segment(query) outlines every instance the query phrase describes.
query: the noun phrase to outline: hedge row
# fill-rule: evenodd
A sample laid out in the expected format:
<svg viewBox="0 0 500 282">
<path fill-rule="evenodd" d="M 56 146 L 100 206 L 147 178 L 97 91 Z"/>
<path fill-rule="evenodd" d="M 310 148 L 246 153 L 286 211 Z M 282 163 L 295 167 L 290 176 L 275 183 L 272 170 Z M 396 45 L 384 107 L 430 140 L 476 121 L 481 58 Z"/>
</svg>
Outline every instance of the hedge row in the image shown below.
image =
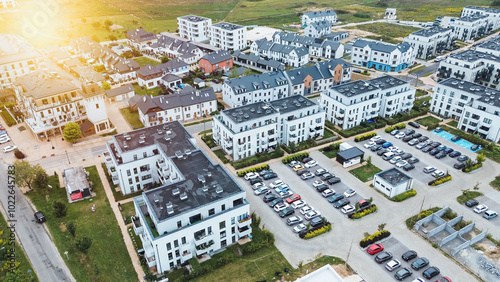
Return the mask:
<svg viewBox="0 0 500 282">
<path fill-rule="evenodd" d="M 312 231 L 307 232 L 304 237 L 303 239 L 310 239 L 320 235 L 327 232 L 331 231 L 332 227 L 332 226 L 329 222 L 322 227 L 318 229 L 311 232 Z"/>
<path fill-rule="evenodd" d="M 446 131 L 450 133 L 458 136 L 465 140 L 466 140 L 475 144 L 479 144 L 483 147 L 491 146 L 489 142 L 479 137 L 479 135 L 475 135 L 467 133 L 458 129 L 449 127 L 450 126 L 442 125 L 438 125 Z"/>
<path fill-rule="evenodd" d="M 231 162 L 231 165 L 236 169 L 240 169 L 267 161 L 271 159 L 279 158 L 283 157 L 284 153 L 285 152 L 278 147 L 273 151 L 266 153 L 258 153 L 255 155 L 251 157 L 235 162 Z"/>
<path fill-rule="evenodd" d="M 354 140 L 356 142 L 364 141 L 373 137 L 377 135 L 377 133 L 373 132 L 359 136 L 355 137 Z"/>
<path fill-rule="evenodd" d="M 386 119 L 387 124 L 392 125 L 406 121 L 407 121 L 414 118 L 422 116 L 427 114 L 428 110 L 428 107 L 425 107 L 420 110 L 415 110 L 415 105 L 414 108 L 409 112 L 411 113 L 399 113 L 394 116 L 390 118 Z"/>
<path fill-rule="evenodd" d="M 340 146 L 340 144 L 343 142 L 338 142 L 336 143 L 331 144 L 328 146 L 323 148 L 323 151 L 327 152 L 330 151 L 339 150 Z"/>
<path fill-rule="evenodd" d="M 385 130 L 386 133 L 389 133 L 396 129 L 399 130 L 406 128 L 406 124 L 405 123 L 401 123 L 387 128 Z"/>
<path fill-rule="evenodd" d="M 1 112 L 1 116 L 2 116 L 5 122 L 9 127 L 15 125 L 16 123 L 16 121 L 14 119 L 7 110 L 2 110 Z"/>
<path fill-rule="evenodd" d="M 371 205 L 371 206 L 361 211 L 358 211 L 354 213 L 348 215 L 349 218 L 354 219 L 358 219 L 363 217 L 369 214 L 376 212 L 378 208 L 377 207 L 376 205 Z"/>
<path fill-rule="evenodd" d="M 377 129 L 381 128 L 387 125 L 386 121 L 385 120 L 380 118 L 377 122 L 367 123 L 369 122 L 364 121 L 359 124 L 361 125 L 345 130 L 340 130 L 334 127 L 329 127 L 328 125 L 326 126 L 330 128 L 342 136 L 346 138 L 363 133 Z"/>
<path fill-rule="evenodd" d="M 445 176 L 438 178 L 429 182 L 428 185 L 432 186 L 436 186 L 442 184 L 451 180 L 452 178 L 452 176 L 450 175 L 445 175 Z"/>
<path fill-rule="evenodd" d="M 309 156 L 309 153 L 307 152 L 301 152 L 303 153 L 299 153 L 292 155 L 288 156 L 282 159 L 282 163 L 285 164 L 287 164 L 293 161 L 301 161 L 305 158 Z"/>
<path fill-rule="evenodd" d="M 476 164 L 470 168 L 466 168 L 462 169 L 462 171 L 468 173 L 472 171 L 482 167 L 483 166 L 482 163 L 478 163 Z"/>
<path fill-rule="evenodd" d="M 269 165 L 268 164 L 264 164 L 259 166 L 254 167 L 241 171 L 237 172 L 237 175 L 240 177 L 242 177 L 248 173 L 253 172 L 259 172 L 265 169 L 269 169 Z"/>
<path fill-rule="evenodd" d="M 375 233 L 362 239 L 360 242 L 360 247 L 364 248 L 376 242 L 385 238 L 389 237 L 392 234 L 387 230 L 384 230 L 376 232 Z"/>
<path fill-rule="evenodd" d="M 417 192 L 416 190 L 412 189 L 408 191 L 401 194 L 397 195 L 394 197 L 389 200 L 391 200 L 395 202 L 400 202 L 406 200 L 408 198 L 416 196 Z"/>
</svg>

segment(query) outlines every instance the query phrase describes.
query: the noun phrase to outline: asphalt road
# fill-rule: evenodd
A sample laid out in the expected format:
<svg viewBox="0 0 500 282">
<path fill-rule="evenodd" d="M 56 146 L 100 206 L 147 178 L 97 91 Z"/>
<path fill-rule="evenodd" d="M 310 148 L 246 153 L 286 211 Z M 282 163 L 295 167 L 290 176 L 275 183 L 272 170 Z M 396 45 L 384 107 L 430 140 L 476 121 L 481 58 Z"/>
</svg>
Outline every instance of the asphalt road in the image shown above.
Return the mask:
<svg viewBox="0 0 500 282">
<path fill-rule="evenodd" d="M 432 63 L 432 64 L 427 66 L 424 68 L 413 73 L 411 74 L 416 75 L 418 75 L 420 77 L 429 73 L 435 73 L 437 70 L 439 66 L 439 63 Z"/>
<path fill-rule="evenodd" d="M 57 249 L 43 224 L 39 224 L 34 221 L 34 211 L 29 204 L 25 197 L 19 189 L 15 186 L 15 212 L 13 212 L 14 218 L 8 218 L 16 221 L 8 224 L 15 223 L 15 232 L 23 247 L 40 281 L 75 281 Z M 0 200 L 3 211 L 7 212 L 7 208 L 13 203 L 8 201 L 9 191 L 7 184 L 7 165 L 1 162 L 0 167 Z"/>
</svg>

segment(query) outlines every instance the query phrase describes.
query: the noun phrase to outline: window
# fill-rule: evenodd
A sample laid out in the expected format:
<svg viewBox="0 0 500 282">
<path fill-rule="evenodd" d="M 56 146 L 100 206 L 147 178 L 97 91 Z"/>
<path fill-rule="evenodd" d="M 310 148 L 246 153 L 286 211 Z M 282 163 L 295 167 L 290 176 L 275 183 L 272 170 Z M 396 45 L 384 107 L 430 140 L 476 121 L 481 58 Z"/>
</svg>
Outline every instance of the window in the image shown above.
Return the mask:
<svg viewBox="0 0 500 282">
<path fill-rule="evenodd" d="M 171 243 L 167 243 L 167 250 L 171 250 Z"/>
<path fill-rule="evenodd" d="M 209 210 L 209 216 L 211 216 L 215 214 L 215 212 L 214 208 L 213 208 Z"/>
<path fill-rule="evenodd" d="M 180 247 L 179 246 L 178 240 L 174 240 L 174 247 L 176 248 Z"/>
<path fill-rule="evenodd" d="M 134 174 L 137 174 L 138 172 L 137 168 L 132 169 L 134 170 Z"/>
<path fill-rule="evenodd" d="M 181 243 L 184 244 L 186 244 L 186 237 L 182 237 L 181 239 Z"/>
<path fill-rule="evenodd" d="M 180 253 L 179 250 L 175 250 L 175 255 L 176 257 L 180 257 Z"/>
<path fill-rule="evenodd" d="M 231 229 L 231 233 L 234 234 L 235 234 L 235 229 L 234 225 Z"/>
<path fill-rule="evenodd" d="M 180 221 L 178 221 L 177 224 L 178 229 L 182 228 L 182 222 Z"/>
<path fill-rule="evenodd" d="M 227 244 L 226 240 L 222 240 L 224 241 L 221 241 L 221 246 L 222 248 L 227 246 Z"/>
<path fill-rule="evenodd" d="M 223 222 L 220 222 L 219 227 L 221 229 L 225 228 L 226 224 L 225 226 L 225 221 L 221 221 Z"/>
<path fill-rule="evenodd" d="M 231 219 L 231 225 L 234 225 L 235 223 L 235 219 L 233 216 Z"/>
<path fill-rule="evenodd" d="M 99 104 L 96 104 L 96 109 L 99 109 Z"/>
<path fill-rule="evenodd" d="M 133 179 L 131 178 L 127 179 L 129 180 L 129 184 L 133 184 Z"/>
<path fill-rule="evenodd" d="M 127 176 L 131 176 L 131 171 L 129 170 L 127 170 Z"/>
<path fill-rule="evenodd" d="M 221 205 L 221 210 L 224 211 L 225 211 L 225 204 Z"/>
<path fill-rule="evenodd" d="M 226 231 L 222 231 L 221 233 L 220 231 L 220 239 L 222 239 L 226 237 Z"/>
<path fill-rule="evenodd" d="M 169 260 L 173 260 L 173 255 L 171 251 L 169 254 L 168 252 L 168 258 Z"/>
<path fill-rule="evenodd" d="M 483 122 L 487 124 L 491 124 L 492 122 L 492 120 L 487 118 L 485 118 L 484 117 Z"/>
</svg>

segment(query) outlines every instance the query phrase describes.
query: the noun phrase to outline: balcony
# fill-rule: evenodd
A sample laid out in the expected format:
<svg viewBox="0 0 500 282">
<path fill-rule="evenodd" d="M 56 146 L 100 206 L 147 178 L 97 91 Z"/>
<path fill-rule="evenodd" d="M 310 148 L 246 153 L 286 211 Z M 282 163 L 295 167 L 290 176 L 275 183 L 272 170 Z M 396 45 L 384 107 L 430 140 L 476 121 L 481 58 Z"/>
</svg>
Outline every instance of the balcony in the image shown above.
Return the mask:
<svg viewBox="0 0 500 282">
<path fill-rule="evenodd" d="M 181 263 L 188 262 L 186 261 L 190 260 L 193 256 L 191 251 L 187 251 L 183 253 L 182 252 L 181 259 Z"/>
<path fill-rule="evenodd" d="M 214 234 L 212 231 L 211 233 L 198 235 L 195 235 L 195 240 L 196 248 L 198 248 L 198 247 L 208 243 L 210 241 L 214 241 L 212 240 L 214 235 Z"/>
<path fill-rule="evenodd" d="M 134 231 L 136 235 L 139 235 L 143 233 L 144 229 L 140 220 L 138 216 L 132 216 L 132 219 Z"/>
<path fill-rule="evenodd" d="M 240 238 L 251 235 L 251 229 L 249 225 L 245 226 L 240 228 L 239 226 L 237 229 L 237 234 L 238 238 Z"/>
<path fill-rule="evenodd" d="M 248 217 L 237 221 L 236 226 L 239 228 L 244 228 L 242 227 L 248 226 L 252 223 L 252 219 L 251 216 L 248 216 Z"/>
<path fill-rule="evenodd" d="M 196 245 L 196 255 L 198 256 L 209 252 L 210 248 L 214 243 L 214 242 L 215 241 L 211 240 L 207 242 L 199 245 Z"/>
</svg>

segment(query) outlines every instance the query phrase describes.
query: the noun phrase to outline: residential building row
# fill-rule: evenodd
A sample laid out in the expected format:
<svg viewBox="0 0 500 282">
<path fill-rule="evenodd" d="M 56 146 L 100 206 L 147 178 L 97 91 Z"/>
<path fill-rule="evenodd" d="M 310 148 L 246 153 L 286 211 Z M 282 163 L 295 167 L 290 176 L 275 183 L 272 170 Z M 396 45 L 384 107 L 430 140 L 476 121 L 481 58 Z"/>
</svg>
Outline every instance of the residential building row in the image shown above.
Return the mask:
<svg viewBox="0 0 500 282">
<path fill-rule="evenodd" d="M 351 79 L 352 68 L 350 64 L 340 59 L 329 59 L 331 60 L 315 63 L 313 66 L 285 71 L 277 71 L 265 73 L 258 75 L 245 76 L 226 80 L 222 86 L 223 100 L 229 107 L 234 107 L 262 101 L 267 102 L 293 95 L 307 95 L 317 93 L 337 84 L 345 83 Z"/>
<path fill-rule="evenodd" d="M 264 38 L 253 42 L 250 47 L 250 50 L 252 54 L 268 59 L 270 59 L 282 62 L 287 65 L 295 68 L 303 66 L 309 63 L 309 54 L 308 50 L 304 47 L 297 47 L 289 45 L 285 45 L 268 41 Z"/>
<path fill-rule="evenodd" d="M 250 210 L 245 191 L 234 181 L 226 170 L 219 164 L 212 163 L 203 152 L 195 147 L 195 140 L 178 121 L 172 121 L 167 123 L 115 135 L 106 144 L 109 151 L 105 154 L 106 164 L 115 181 L 120 184 L 123 193 L 128 194 L 137 191 L 143 191 L 141 195 L 134 198 L 135 214 L 132 218 L 134 232 L 140 237 L 147 265 L 158 273 L 163 273 L 181 266 L 192 258 L 212 255 L 219 250 L 235 243 L 251 234 L 251 221 Z"/>
<path fill-rule="evenodd" d="M 428 59 L 437 55 L 452 47 L 456 38 L 455 34 L 452 31 L 452 29 L 435 26 L 417 31 L 410 34 L 404 38 L 404 42 L 407 42 L 413 48 L 416 58 L 423 59 Z"/>
<path fill-rule="evenodd" d="M 162 86 L 162 85 L 167 88 L 176 89 L 177 87 L 182 81 L 180 76 L 186 75 L 189 71 L 189 64 L 178 58 L 174 58 L 166 63 L 154 66 L 148 64 L 144 66 L 137 71 L 137 81 L 140 86 L 149 89 Z"/>
<path fill-rule="evenodd" d="M 475 14 L 486 15 L 488 18 L 489 22 L 493 24 L 490 28 L 493 30 L 500 28 L 500 9 L 489 8 L 473 6 L 467 6 L 462 9 L 461 17 L 470 16 Z"/>
<path fill-rule="evenodd" d="M 131 30 L 130 30 L 126 33 L 126 37 L 128 45 L 133 47 L 137 49 L 138 50 L 142 51 L 149 47 L 158 41 L 156 34 L 152 32 L 148 32 L 142 28 Z"/>
<path fill-rule="evenodd" d="M 198 90 L 190 86 L 185 85 L 184 89 L 179 89 L 168 95 L 163 95 L 152 97 L 147 95 L 143 96 L 137 95 L 128 100 L 129 107 L 138 111 L 140 121 L 147 127 L 153 126 L 171 121 L 185 121 L 197 118 L 202 118 L 217 110 L 217 98 L 214 91 L 211 87 Z"/>
<path fill-rule="evenodd" d="M 240 51 L 236 51 L 232 54 L 233 58 L 233 61 L 242 64 L 257 68 L 263 71 L 272 71 L 285 70 L 285 64 L 281 62 L 274 60 L 268 60 L 264 59 L 259 56 L 252 54 L 246 54 Z"/>
<path fill-rule="evenodd" d="M 406 69 L 415 63 L 415 54 L 411 45 L 407 42 L 400 43 L 396 45 L 382 42 L 364 39 L 358 39 L 353 44 L 351 51 L 351 63 L 354 65 L 358 65 L 369 68 L 373 68 L 378 70 L 390 72 L 397 72 Z"/>
<path fill-rule="evenodd" d="M 463 16 L 450 22 L 449 26 L 453 31 L 456 38 L 463 41 L 468 42 L 473 41 L 477 37 L 481 37 L 485 35 L 490 33 L 494 24 L 488 15 L 481 14 L 477 13 L 473 13 L 466 16 Z"/>
<path fill-rule="evenodd" d="M 323 135 L 325 112 L 315 102 L 305 97 L 296 95 L 266 102 L 262 101 L 256 102 L 233 108 L 224 110 L 218 115 L 214 117 L 212 124 L 213 137 L 216 143 L 220 145 L 225 153 L 229 155 L 236 161 L 252 156 L 258 153 L 265 153 L 276 148 L 280 144 L 284 144 L 289 145 L 293 143 L 297 144 L 311 138 L 317 138 Z"/>
<path fill-rule="evenodd" d="M 415 89 L 407 82 L 396 77 L 385 75 L 380 77 L 364 81 L 360 80 L 330 87 L 320 95 L 319 103 L 326 112 L 326 120 L 340 127 L 345 130 L 359 125 L 363 122 L 367 122 L 379 116 L 389 118 L 399 113 L 405 113 L 412 109 L 415 99 Z"/>
<path fill-rule="evenodd" d="M 332 25 L 330 21 L 325 20 L 323 21 L 313 22 L 307 25 L 304 30 L 304 35 L 306 36 L 318 38 L 332 33 Z"/>
<path fill-rule="evenodd" d="M 302 26 L 304 27 L 309 25 L 312 23 L 323 21 L 327 21 L 331 23 L 332 25 L 336 23 L 337 19 L 337 13 L 332 10 L 325 10 L 323 11 L 314 11 L 308 12 L 302 15 L 301 18 Z"/>
<path fill-rule="evenodd" d="M 215 52 L 209 53 L 205 55 L 200 59 L 199 64 L 199 68 L 205 75 L 209 75 L 215 72 L 222 72 L 227 71 L 233 68 L 233 57 L 228 51 L 222 50 Z"/>
<path fill-rule="evenodd" d="M 333 34 L 332 33 L 330 38 L 325 38 L 321 39 L 308 36 L 302 36 L 296 33 L 286 32 L 276 32 L 273 36 L 273 42 L 280 44 L 293 46 L 298 47 L 305 47 L 308 51 L 310 56 L 323 58 L 327 59 L 334 58 L 338 59 L 343 57 L 344 51 L 344 45 L 338 42 L 338 40 L 345 39 L 349 35 L 345 32 L 341 32 Z"/>
<path fill-rule="evenodd" d="M 432 96 L 430 111 L 447 118 L 452 118 L 458 121 L 459 123 L 457 128 L 465 132 L 479 135 L 483 138 L 495 142 L 500 142 L 500 91 L 471 82 L 452 77 L 439 82 L 434 88 L 434 92 Z"/>
<path fill-rule="evenodd" d="M 9 7 L 13 8 L 17 7 L 16 6 L 15 0 L 0 0 L 1 7 L 5 8 L 9 8 Z"/>
<path fill-rule="evenodd" d="M 175 38 L 165 35 L 159 35 L 157 42 L 154 43 L 145 48 L 145 52 L 151 55 L 153 54 L 161 57 L 166 56 L 170 58 L 179 58 L 184 61 L 188 64 L 194 64 L 198 62 L 205 53 L 197 46 L 189 42 Z"/>
</svg>

